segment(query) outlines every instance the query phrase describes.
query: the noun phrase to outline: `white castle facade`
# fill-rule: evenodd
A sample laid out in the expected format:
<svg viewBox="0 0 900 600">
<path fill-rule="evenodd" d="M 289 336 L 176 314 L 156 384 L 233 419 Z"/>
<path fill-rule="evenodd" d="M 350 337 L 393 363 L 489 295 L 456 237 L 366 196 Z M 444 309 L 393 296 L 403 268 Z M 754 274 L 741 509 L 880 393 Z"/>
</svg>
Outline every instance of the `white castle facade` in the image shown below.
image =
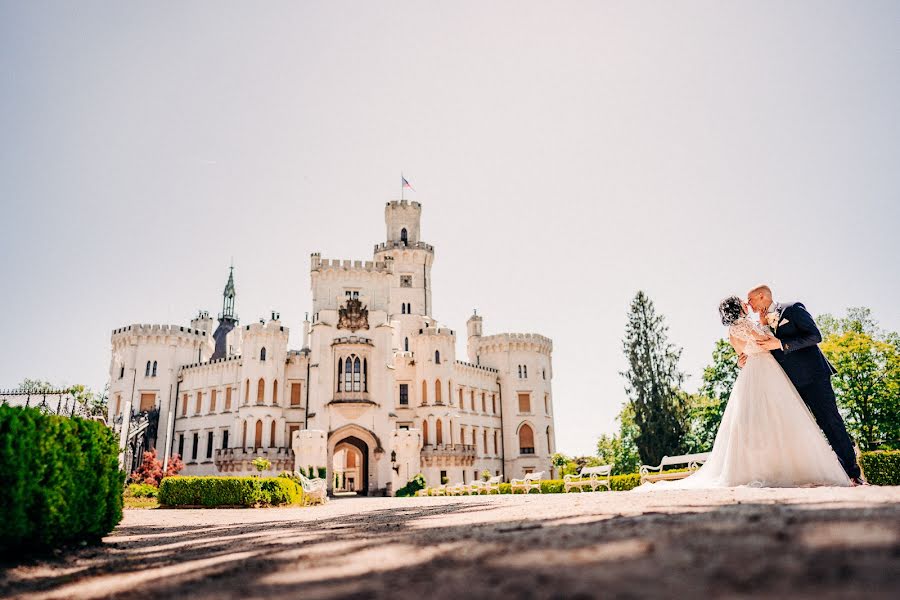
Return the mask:
<svg viewBox="0 0 900 600">
<path fill-rule="evenodd" d="M 508 333 L 484 335 L 482 318 L 474 314 L 467 320 L 465 361 L 456 359 L 457 332 L 439 324 L 432 314 L 431 275 L 435 249 L 420 237 L 421 204 L 396 200 L 385 204 L 386 241 L 375 246 L 373 261 L 334 260 L 311 254 L 312 318 L 304 321 L 301 350 L 288 349 L 289 332 L 275 312 L 270 319 L 240 326 L 236 313 L 233 273 L 229 276 L 218 324 L 204 311 L 188 325 L 132 325 L 113 330 L 109 420 L 122 422 L 123 443 L 132 416 L 144 411 L 159 415 L 154 444 L 162 458 L 177 452 L 185 463 L 184 475 L 256 473 L 252 460 L 261 456 L 270 460 L 272 474 L 294 468 L 294 449 L 302 430 L 316 431 L 324 440 L 329 480 L 336 490 L 373 495 L 394 491 L 418 470 L 431 485 L 473 481 L 485 471 L 511 479 L 536 470 L 551 474 L 550 456 L 554 451 L 551 340 L 541 335 Z M 392 445 L 402 444 L 402 470 Z"/>
</svg>

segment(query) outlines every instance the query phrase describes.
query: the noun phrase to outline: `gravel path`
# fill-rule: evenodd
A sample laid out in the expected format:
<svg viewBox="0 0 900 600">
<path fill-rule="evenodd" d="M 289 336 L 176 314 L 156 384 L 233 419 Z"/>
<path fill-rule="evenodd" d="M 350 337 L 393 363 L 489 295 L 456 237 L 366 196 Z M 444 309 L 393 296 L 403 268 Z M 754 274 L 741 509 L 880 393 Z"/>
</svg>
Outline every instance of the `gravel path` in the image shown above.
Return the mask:
<svg viewBox="0 0 900 600">
<path fill-rule="evenodd" d="M 367 498 L 334 500 L 324 507 L 245 510 L 127 510 L 122 524 L 98 548 L 85 548 L 62 557 L 8 567 L 0 576 L 0 596 L 20 598 L 267 598 L 541 598 L 644 597 L 693 598 L 778 597 L 829 599 L 900 597 L 900 487 L 898 488 L 733 489 L 710 491 L 662 491 L 646 494 L 624 492 L 587 494 L 397 499 Z"/>
</svg>

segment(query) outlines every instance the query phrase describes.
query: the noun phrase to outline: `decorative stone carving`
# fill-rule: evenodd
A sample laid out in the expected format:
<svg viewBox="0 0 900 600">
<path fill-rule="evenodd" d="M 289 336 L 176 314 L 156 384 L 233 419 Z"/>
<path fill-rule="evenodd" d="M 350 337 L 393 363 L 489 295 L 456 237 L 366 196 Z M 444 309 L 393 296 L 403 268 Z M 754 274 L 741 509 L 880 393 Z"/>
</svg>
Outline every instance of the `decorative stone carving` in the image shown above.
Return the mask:
<svg viewBox="0 0 900 600">
<path fill-rule="evenodd" d="M 345 307 L 338 307 L 339 314 L 338 329 L 348 329 L 352 331 L 363 329 L 369 329 L 367 307 L 363 306 L 358 298 L 349 298 Z"/>
</svg>

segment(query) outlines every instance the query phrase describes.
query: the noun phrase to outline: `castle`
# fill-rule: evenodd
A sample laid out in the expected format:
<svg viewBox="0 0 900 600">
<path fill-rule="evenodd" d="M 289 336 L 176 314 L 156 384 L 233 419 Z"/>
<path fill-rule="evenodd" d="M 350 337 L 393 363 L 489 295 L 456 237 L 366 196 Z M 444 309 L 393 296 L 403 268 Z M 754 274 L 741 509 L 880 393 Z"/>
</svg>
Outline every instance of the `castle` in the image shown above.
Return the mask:
<svg viewBox="0 0 900 600">
<path fill-rule="evenodd" d="M 162 460 L 177 452 L 185 463 L 184 475 L 255 474 L 254 457 L 267 458 L 272 474 L 295 468 L 292 442 L 303 429 L 321 431 L 327 447 L 328 480 L 333 490 L 373 495 L 396 490 L 398 470 L 387 442 L 404 430 L 418 431 L 420 450 L 416 466 L 430 485 L 473 481 L 487 471 L 508 480 L 535 471 L 553 472 L 550 457 L 554 451 L 551 340 L 538 334 L 504 333 L 484 336 L 482 317 L 474 313 L 466 322 L 467 360 L 456 360 L 457 331 L 441 326 L 432 315 L 431 282 L 434 248 L 420 239 L 421 203 L 400 200 L 385 205 L 386 242 L 376 244 L 372 261 L 333 260 L 314 252 L 309 260 L 313 308 L 303 323 L 302 349 L 288 349 L 289 330 L 274 311 L 267 320 L 241 325 L 235 310 L 236 292 L 232 268 L 224 291 L 223 308 L 216 322 L 204 310 L 188 325 L 130 325 L 112 331 L 109 420 L 120 423 L 123 447 L 130 425 L 139 415 L 154 415 L 152 441 Z"/>
</svg>

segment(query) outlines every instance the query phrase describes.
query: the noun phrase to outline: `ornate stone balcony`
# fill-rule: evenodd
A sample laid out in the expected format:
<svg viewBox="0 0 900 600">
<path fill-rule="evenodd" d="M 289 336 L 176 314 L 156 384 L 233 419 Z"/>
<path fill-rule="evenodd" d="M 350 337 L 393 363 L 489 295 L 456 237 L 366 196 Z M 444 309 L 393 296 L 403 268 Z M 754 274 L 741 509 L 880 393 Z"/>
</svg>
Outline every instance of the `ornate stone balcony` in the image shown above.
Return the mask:
<svg viewBox="0 0 900 600">
<path fill-rule="evenodd" d="M 216 449 L 214 456 L 214 463 L 220 472 L 246 472 L 257 473 L 256 469 L 252 462 L 257 457 L 265 458 L 271 462 L 270 469 L 262 474 L 267 475 L 275 475 L 285 470 L 294 471 L 294 454 L 292 449 L 287 447 L 273 448 L 238 448 Z"/>
<path fill-rule="evenodd" d="M 367 410 L 379 405 L 371 399 L 369 392 L 355 391 L 343 391 L 334 393 L 333 399 L 327 404 L 331 407 L 336 409 L 346 418 L 352 420 L 357 419 Z"/>
<path fill-rule="evenodd" d="M 421 451 L 421 457 L 425 466 L 470 466 L 474 464 L 476 453 L 475 445 L 461 444 L 426 444 Z"/>
</svg>

